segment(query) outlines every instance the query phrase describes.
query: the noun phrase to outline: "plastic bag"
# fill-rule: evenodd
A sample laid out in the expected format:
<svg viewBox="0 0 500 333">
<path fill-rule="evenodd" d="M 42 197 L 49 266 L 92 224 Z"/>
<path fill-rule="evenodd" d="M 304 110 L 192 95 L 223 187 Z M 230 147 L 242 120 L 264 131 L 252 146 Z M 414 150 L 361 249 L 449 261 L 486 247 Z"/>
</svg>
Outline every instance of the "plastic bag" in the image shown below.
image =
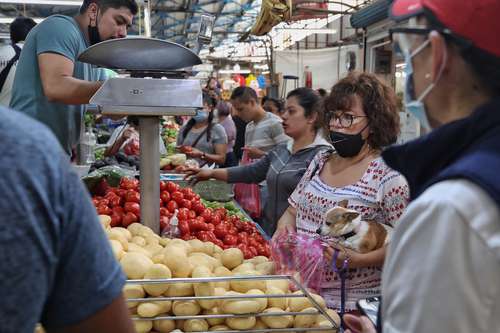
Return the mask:
<svg viewBox="0 0 500 333">
<path fill-rule="evenodd" d="M 234 195 L 235 199 L 240 205 L 248 214 L 251 218 L 256 219 L 260 217 L 261 213 L 260 190 L 258 184 L 237 183 L 234 187 Z M 248 156 L 246 150 L 243 153 L 241 164 L 244 165 L 252 164 L 252 160 Z"/>
<path fill-rule="evenodd" d="M 321 240 L 304 235 L 297 234 L 295 231 L 285 230 L 276 235 L 271 243 L 272 258 L 276 265 L 276 270 L 277 274 L 293 275 L 304 287 L 320 292 L 324 269 L 324 257 L 323 252 L 324 248 Z"/>
</svg>

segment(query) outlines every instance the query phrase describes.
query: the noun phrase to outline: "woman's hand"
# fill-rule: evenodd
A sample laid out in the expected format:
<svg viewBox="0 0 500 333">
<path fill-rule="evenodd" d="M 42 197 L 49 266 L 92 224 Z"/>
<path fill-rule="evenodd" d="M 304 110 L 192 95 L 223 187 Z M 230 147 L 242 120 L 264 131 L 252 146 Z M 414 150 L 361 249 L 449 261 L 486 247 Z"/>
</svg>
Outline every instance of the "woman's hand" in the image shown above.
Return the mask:
<svg viewBox="0 0 500 333">
<path fill-rule="evenodd" d="M 203 152 L 196 148 L 191 148 L 193 149 L 187 150 L 184 152 L 188 157 L 195 158 L 201 158 L 201 157 L 203 154 Z"/>
<path fill-rule="evenodd" d="M 334 250 L 338 250 L 339 254 L 337 258 L 336 267 L 341 268 L 342 267 L 345 259 L 348 259 L 349 267 L 352 268 L 364 267 L 363 262 L 363 254 L 357 252 L 343 246 L 337 243 L 331 242 L 324 252 L 325 257 L 328 262 L 332 261 Z"/>
<path fill-rule="evenodd" d="M 346 333 L 376 333 L 376 329 L 372 323 L 366 316 L 362 316 L 360 317 L 348 314 L 347 314 L 343 316 L 344 322 L 348 328 L 345 332 Z"/>
<path fill-rule="evenodd" d="M 212 177 L 213 170 L 211 169 L 189 168 L 183 172 L 187 175 L 183 178 L 188 180 L 189 185 L 193 186 L 197 183 L 201 181 L 207 180 L 214 177 Z"/>
</svg>

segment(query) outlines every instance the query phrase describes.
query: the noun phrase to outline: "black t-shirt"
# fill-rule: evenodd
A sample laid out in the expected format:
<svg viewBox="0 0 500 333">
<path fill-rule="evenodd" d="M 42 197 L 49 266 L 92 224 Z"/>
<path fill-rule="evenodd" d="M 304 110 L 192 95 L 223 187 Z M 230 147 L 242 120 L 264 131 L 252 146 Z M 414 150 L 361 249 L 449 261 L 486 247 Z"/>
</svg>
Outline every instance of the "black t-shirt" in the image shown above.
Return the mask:
<svg viewBox="0 0 500 333">
<path fill-rule="evenodd" d="M 237 116 L 232 117 L 236 127 L 236 135 L 235 144 L 233 148 L 233 152 L 234 152 L 238 160 L 241 160 L 242 156 L 242 149 L 241 149 L 245 144 L 245 132 L 247 123 L 244 120 Z"/>
</svg>

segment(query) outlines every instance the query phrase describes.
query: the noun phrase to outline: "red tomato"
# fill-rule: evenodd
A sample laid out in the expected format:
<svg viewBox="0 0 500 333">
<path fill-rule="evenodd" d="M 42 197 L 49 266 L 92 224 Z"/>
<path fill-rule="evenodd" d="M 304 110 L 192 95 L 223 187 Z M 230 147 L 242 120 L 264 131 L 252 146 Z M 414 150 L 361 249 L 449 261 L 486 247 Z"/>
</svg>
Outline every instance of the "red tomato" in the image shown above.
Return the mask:
<svg viewBox="0 0 500 333">
<path fill-rule="evenodd" d="M 118 189 L 117 193 L 120 197 L 124 199 L 126 195 L 127 191 L 128 190 L 122 189 Z"/>
<path fill-rule="evenodd" d="M 161 200 L 165 206 L 166 205 L 168 204 L 168 203 L 171 199 L 170 193 L 167 191 L 162 191 L 160 195 Z"/>
<path fill-rule="evenodd" d="M 160 216 L 167 216 L 169 212 L 167 208 L 163 207 L 160 207 Z"/>
<path fill-rule="evenodd" d="M 181 206 L 187 208 L 188 210 L 192 208 L 192 202 L 190 200 L 184 199 L 181 202 Z"/>
<path fill-rule="evenodd" d="M 254 257 L 258 255 L 258 252 L 256 248 L 252 246 L 249 246 L 248 249 L 250 251 L 251 255 L 251 257 Z"/>
<path fill-rule="evenodd" d="M 237 245 L 238 241 L 238 238 L 236 236 L 228 234 L 224 237 L 223 242 L 228 245 Z"/>
<path fill-rule="evenodd" d="M 234 226 L 239 230 L 237 231 L 243 231 L 245 228 L 245 222 L 242 221 L 238 219 L 233 221 L 232 221 Z"/>
<path fill-rule="evenodd" d="M 172 193 L 179 190 L 179 186 L 176 184 L 170 181 L 167 181 L 165 185 L 168 192 Z"/>
<path fill-rule="evenodd" d="M 123 199 L 121 197 L 116 195 L 116 196 L 111 199 L 110 200 L 110 206 L 113 207 L 120 207 L 122 205 L 123 201 Z"/>
<path fill-rule="evenodd" d="M 97 213 L 100 215 L 111 215 L 112 211 L 108 206 L 101 204 L 97 207 Z"/>
<path fill-rule="evenodd" d="M 124 178 L 121 179 L 120 184 L 120 188 L 128 190 L 137 190 L 139 186 L 139 181 L 136 179 L 132 179 L 124 177 Z"/>
<path fill-rule="evenodd" d="M 113 213 L 111 216 L 111 221 L 110 226 L 113 227 L 117 227 L 121 225 L 122 221 L 122 216 L 121 214 L 117 214 Z"/>
<path fill-rule="evenodd" d="M 212 241 L 211 240 L 211 239 L 208 233 L 208 231 L 200 231 L 197 235 L 198 239 L 204 242 Z"/>
<path fill-rule="evenodd" d="M 191 188 L 184 188 L 180 190 L 183 194 L 185 199 L 190 200 L 192 200 L 194 198 L 195 194 L 192 190 Z"/>
<path fill-rule="evenodd" d="M 100 202 L 101 201 L 95 198 L 92 198 L 92 201 L 95 207 L 97 207 L 99 204 Z"/>
<path fill-rule="evenodd" d="M 181 233 L 181 235 L 190 234 L 190 230 L 188 221 L 184 220 L 180 220 L 178 224 L 179 229 Z"/>
<path fill-rule="evenodd" d="M 222 223 L 220 224 L 215 226 L 214 233 L 216 236 L 218 238 L 222 240 L 228 233 L 228 227 L 227 223 Z"/>
<path fill-rule="evenodd" d="M 228 230 L 228 234 L 235 235 L 235 237 L 238 233 L 238 231 L 233 225 L 229 225 Z"/>
<path fill-rule="evenodd" d="M 102 200 L 101 198 L 99 205 L 102 205 L 109 206 L 109 202 L 110 203 L 108 199 L 104 198 Z"/>
<path fill-rule="evenodd" d="M 189 210 L 188 218 L 190 219 L 194 219 L 196 216 L 196 212 L 193 210 Z"/>
<path fill-rule="evenodd" d="M 208 237 L 210 242 L 214 242 L 216 239 L 217 241 L 217 239 L 213 232 L 209 230 L 207 232 Z"/>
<path fill-rule="evenodd" d="M 216 213 L 212 216 L 211 223 L 214 225 L 219 225 L 222 221 L 222 219 L 220 215 Z"/>
<path fill-rule="evenodd" d="M 162 192 L 167 190 L 166 182 L 164 181 L 160 181 L 160 191 Z"/>
<path fill-rule="evenodd" d="M 127 212 L 123 217 L 122 222 L 123 227 L 129 227 L 127 226 L 138 221 L 138 216 L 131 212 Z"/>
<path fill-rule="evenodd" d="M 215 228 L 214 224 L 210 223 L 206 225 L 208 226 L 207 227 L 208 231 L 209 231 L 213 232 Z"/>
<path fill-rule="evenodd" d="M 110 199 L 117 197 L 117 194 L 113 191 L 112 190 L 108 191 L 105 195 L 104 198 L 109 200 L 110 201 L 112 200 Z"/>
<path fill-rule="evenodd" d="M 238 243 L 241 243 L 247 245 L 249 244 L 248 234 L 245 232 L 240 232 L 237 237 L 238 237 Z"/>
<path fill-rule="evenodd" d="M 192 205 L 192 209 L 198 214 L 200 215 L 205 211 L 205 207 L 201 202 L 197 202 Z"/>
<path fill-rule="evenodd" d="M 123 208 L 119 206 L 116 206 L 112 208 L 113 214 L 123 215 L 124 214 L 124 210 Z"/>
<path fill-rule="evenodd" d="M 194 239 L 196 239 L 196 237 L 190 234 L 186 234 L 181 237 L 181 238 L 186 241 Z"/>
<path fill-rule="evenodd" d="M 260 242 L 256 240 L 254 236 L 252 236 L 248 238 L 248 245 L 252 246 L 256 248 L 262 244 Z"/>
<path fill-rule="evenodd" d="M 212 241 L 214 244 L 222 248 L 223 248 L 224 244 L 221 240 L 216 238 L 216 239 Z"/>
<path fill-rule="evenodd" d="M 167 206 L 166 206 L 168 210 L 172 213 L 174 213 L 177 208 L 178 210 L 178 204 L 174 201 L 172 200 L 168 202 Z"/>
<path fill-rule="evenodd" d="M 207 223 L 210 223 L 212 219 L 212 209 L 208 208 L 206 208 L 200 215 L 204 218 Z"/>
<path fill-rule="evenodd" d="M 215 208 L 214 212 L 220 214 L 222 220 L 223 219 L 227 216 L 227 210 L 225 208 L 221 207 L 216 209 Z"/>
<path fill-rule="evenodd" d="M 125 213 L 126 212 L 131 212 L 138 216 L 140 215 L 140 206 L 138 203 L 134 202 L 126 202 L 124 206 Z"/>
<path fill-rule="evenodd" d="M 137 191 L 133 190 L 128 190 L 126 193 L 125 197 L 125 201 L 128 202 L 133 202 L 140 203 L 140 195 Z"/>
<path fill-rule="evenodd" d="M 169 218 L 168 218 L 165 216 L 160 216 L 160 231 L 164 230 L 169 224 Z"/>
<path fill-rule="evenodd" d="M 189 211 L 187 208 L 180 208 L 178 211 L 178 212 L 177 216 L 179 220 L 186 220 L 188 219 Z"/>
<path fill-rule="evenodd" d="M 179 205 L 182 204 L 182 200 L 184 199 L 184 195 L 180 191 L 176 191 L 171 193 L 171 200 L 172 200 L 176 201 Z"/>
<path fill-rule="evenodd" d="M 264 256 L 268 257 L 269 255 L 267 251 L 266 246 L 263 244 L 259 244 L 256 248 L 258 255 L 263 256 Z"/>
</svg>

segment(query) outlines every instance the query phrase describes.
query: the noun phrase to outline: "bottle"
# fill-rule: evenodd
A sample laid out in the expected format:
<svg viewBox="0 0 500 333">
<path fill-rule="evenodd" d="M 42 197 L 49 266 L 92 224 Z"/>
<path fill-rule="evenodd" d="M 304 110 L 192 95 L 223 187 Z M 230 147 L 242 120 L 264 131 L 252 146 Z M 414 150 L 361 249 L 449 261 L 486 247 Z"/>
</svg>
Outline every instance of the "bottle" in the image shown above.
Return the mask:
<svg viewBox="0 0 500 333">
<path fill-rule="evenodd" d="M 178 226 L 178 220 L 177 215 L 178 211 L 176 208 L 173 215 L 170 219 L 168 224 L 167 225 L 164 229 L 162 233 L 163 236 L 171 239 L 176 238 L 180 238 L 181 235 Z"/>
<path fill-rule="evenodd" d="M 309 66 L 305 66 L 304 77 L 305 82 L 304 86 L 312 89 L 312 71 L 310 71 Z"/>
<path fill-rule="evenodd" d="M 87 128 L 83 135 L 82 134 L 81 147 L 81 162 L 84 164 L 91 164 L 96 161 L 95 160 L 95 154 L 94 152 L 97 141 L 96 137 L 91 128 Z"/>
</svg>

